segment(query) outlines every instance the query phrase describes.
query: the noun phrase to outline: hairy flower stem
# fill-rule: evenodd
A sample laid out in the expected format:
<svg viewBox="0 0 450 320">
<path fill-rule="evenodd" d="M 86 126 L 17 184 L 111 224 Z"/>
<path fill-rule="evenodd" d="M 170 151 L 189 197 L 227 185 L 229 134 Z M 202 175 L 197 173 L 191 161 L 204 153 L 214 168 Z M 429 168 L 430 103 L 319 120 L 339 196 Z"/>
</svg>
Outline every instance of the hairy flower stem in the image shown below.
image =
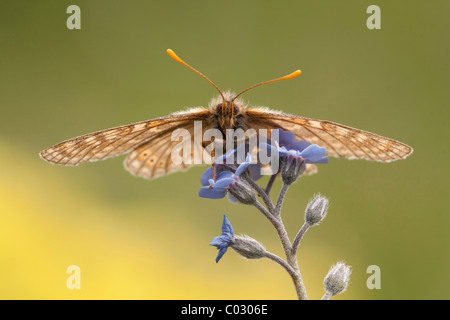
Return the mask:
<svg viewBox="0 0 450 320">
<path fill-rule="evenodd" d="M 297 252 L 300 242 L 302 239 L 307 230 L 309 229 L 310 225 L 309 223 L 305 222 L 297 234 L 292 244 L 292 253 L 294 256 L 298 253 Z"/>
<path fill-rule="evenodd" d="M 322 300 L 329 300 L 332 296 L 332 294 L 328 292 L 327 291 L 321 299 Z"/>
<path fill-rule="evenodd" d="M 289 274 L 292 278 L 296 277 L 297 275 L 294 269 L 284 260 L 278 256 L 274 254 L 267 251 L 266 250 L 265 257 L 266 257 L 274 261 L 283 267 Z"/>
<path fill-rule="evenodd" d="M 285 184 L 284 183 L 280 191 L 275 208 L 275 216 L 280 216 L 281 210 L 282 205 L 288 189 L 289 187 L 289 185 Z"/>
<path fill-rule="evenodd" d="M 258 185 L 255 181 L 250 178 L 248 174 L 242 175 L 243 179 L 244 178 L 257 193 L 260 196 L 264 202 L 270 213 L 273 214 L 273 213 L 275 209 L 274 205 L 268 194 L 265 190 Z"/>
<path fill-rule="evenodd" d="M 298 299 L 301 300 L 308 300 L 307 296 L 305 286 L 304 286 L 300 271 L 297 260 L 296 255 L 292 253 L 292 246 L 290 242 L 289 238 L 283 223 L 282 222 L 280 214 L 277 218 L 280 224 L 280 229 L 276 231 L 279 235 L 286 257 L 288 264 L 295 270 L 296 276 L 291 276 L 296 290 Z"/>
<path fill-rule="evenodd" d="M 282 245 L 286 258 L 287 263 L 294 272 L 288 272 L 291 277 L 295 287 L 297 294 L 298 300 L 308 300 L 307 296 L 306 291 L 297 262 L 296 255 L 293 251 L 294 251 L 286 230 L 282 221 L 280 214 L 276 215 L 275 208 L 269 210 L 260 203 L 256 200 L 255 207 L 266 216 L 275 228 Z M 276 259 L 271 259 L 278 263 L 282 266 L 287 270 L 285 266 L 280 261 Z M 267 196 L 264 190 L 261 191 Z"/>
<path fill-rule="evenodd" d="M 278 219 L 274 217 L 272 213 L 258 201 L 256 201 L 254 205 L 259 211 L 263 213 L 264 216 L 270 221 L 277 231 L 277 233 L 280 228 L 280 224 Z M 283 226 L 282 228 L 284 228 Z"/>
</svg>

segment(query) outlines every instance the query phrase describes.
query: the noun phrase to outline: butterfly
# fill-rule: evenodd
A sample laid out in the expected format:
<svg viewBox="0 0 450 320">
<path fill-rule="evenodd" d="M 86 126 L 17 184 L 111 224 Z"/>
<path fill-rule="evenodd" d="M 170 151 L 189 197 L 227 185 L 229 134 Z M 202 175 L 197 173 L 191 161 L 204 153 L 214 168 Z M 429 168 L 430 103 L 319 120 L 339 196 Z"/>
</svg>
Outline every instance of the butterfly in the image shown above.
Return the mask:
<svg viewBox="0 0 450 320">
<path fill-rule="evenodd" d="M 306 141 L 326 148 L 329 156 L 351 159 L 363 159 L 384 162 L 389 162 L 405 158 L 414 151 L 411 147 L 401 142 L 365 131 L 329 121 L 307 118 L 259 107 L 250 107 L 239 98 L 241 94 L 257 86 L 281 80 L 296 78 L 302 72 L 298 70 L 286 76 L 254 85 L 236 95 L 230 92 L 222 93 L 214 83 L 201 73 L 179 58 L 171 49 L 166 52 L 176 61 L 186 66 L 210 82 L 218 91 L 220 95 L 210 101 L 209 108 L 195 108 L 158 118 L 90 133 L 61 142 L 40 152 L 41 158 L 53 164 L 76 166 L 83 163 L 102 160 L 128 153 L 124 163 L 126 169 L 136 176 L 152 179 L 189 168 L 194 165 L 194 161 L 173 161 L 172 150 L 180 142 L 171 138 L 175 130 L 182 129 L 189 133 L 192 139 L 185 141 L 193 151 L 183 157 L 193 158 L 195 151 L 204 150 L 212 141 L 195 141 L 195 123 L 200 123 L 202 134 L 209 129 L 215 129 L 224 132 L 230 129 L 256 130 L 265 129 L 269 131 L 276 129 L 292 132 L 297 139 Z M 211 157 L 215 157 L 213 148 Z"/>
</svg>

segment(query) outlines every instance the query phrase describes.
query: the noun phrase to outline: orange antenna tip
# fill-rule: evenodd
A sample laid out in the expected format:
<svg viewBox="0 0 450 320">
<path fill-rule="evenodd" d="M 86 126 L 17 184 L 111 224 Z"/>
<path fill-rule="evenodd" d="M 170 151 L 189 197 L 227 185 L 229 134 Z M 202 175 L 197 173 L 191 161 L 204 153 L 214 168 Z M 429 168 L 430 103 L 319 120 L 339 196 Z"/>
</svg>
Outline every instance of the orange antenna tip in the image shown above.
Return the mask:
<svg viewBox="0 0 450 320">
<path fill-rule="evenodd" d="M 176 61 L 180 63 L 183 63 L 181 59 L 177 56 L 173 50 L 169 49 L 167 49 L 167 52 L 171 58 L 172 58 Z"/>
<path fill-rule="evenodd" d="M 297 70 L 295 71 L 289 75 L 285 76 L 285 79 L 292 79 L 298 76 L 302 73 L 301 70 Z"/>
</svg>

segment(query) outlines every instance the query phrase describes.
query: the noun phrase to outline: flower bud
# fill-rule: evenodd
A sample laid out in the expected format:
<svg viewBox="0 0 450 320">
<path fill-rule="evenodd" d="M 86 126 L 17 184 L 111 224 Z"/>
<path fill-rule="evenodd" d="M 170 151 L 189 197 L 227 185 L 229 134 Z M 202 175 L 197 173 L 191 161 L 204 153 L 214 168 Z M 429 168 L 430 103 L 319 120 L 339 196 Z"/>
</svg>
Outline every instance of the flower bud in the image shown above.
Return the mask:
<svg viewBox="0 0 450 320">
<path fill-rule="evenodd" d="M 329 204 L 329 202 L 327 198 L 323 197 L 319 194 L 314 197 L 314 199 L 309 202 L 305 211 L 305 220 L 310 226 L 317 224 L 323 220 L 326 216 Z"/>
<path fill-rule="evenodd" d="M 326 292 L 326 296 L 330 297 L 341 293 L 346 290 L 349 280 L 351 272 L 350 266 L 346 266 L 343 262 L 338 262 L 336 265 L 332 266 L 325 277 L 324 282 Z"/>
<path fill-rule="evenodd" d="M 233 199 L 240 203 L 250 205 L 254 204 L 256 201 L 256 196 L 255 192 L 249 184 L 243 180 L 239 179 L 241 178 L 236 178 L 234 182 L 231 183 L 228 187 L 228 191 L 232 198 Z"/>
<path fill-rule="evenodd" d="M 232 241 L 231 246 L 235 251 L 244 257 L 248 259 L 259 259 L 265 257 L 266 249 L 256 240 L 248 236 L 245 235 L 241 236 L 235 236 Z"/>
<path fill-rule="evenodd" d="M 284 184 L 289 185 L 295 182 L 300 175 L 305 171 L 306 166 L 304 161 L 302 157 L 298 156 L 288 155 L 280 158 L 280 166 L 281 176 Z"/>
</svg>

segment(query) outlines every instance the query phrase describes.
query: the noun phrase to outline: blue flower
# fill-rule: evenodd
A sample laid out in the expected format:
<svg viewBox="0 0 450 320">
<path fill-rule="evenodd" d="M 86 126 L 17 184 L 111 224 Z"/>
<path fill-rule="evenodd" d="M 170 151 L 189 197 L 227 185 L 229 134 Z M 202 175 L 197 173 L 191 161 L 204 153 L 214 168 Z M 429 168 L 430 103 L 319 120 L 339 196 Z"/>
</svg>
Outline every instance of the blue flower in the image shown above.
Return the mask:
<svg viewBox="0 0 450 320">
<path fill-rule="evenodd" d="M 249 152 L 249 148 L 247 143 L 243 143 L 236 149 L 231 150 L 227 154 L 220 157 L 215 160 L 215 168 L 217 177 L 221 172 L 228 171 L 237 171 L 240 167 L 243 172 L 246 168 L 248 172 L 251 179 L 255 181 L 261 178 L 261 167 L 259 163 L 252 163 L 252 157 L 248 162 Z M 204 186 L 209 185 L 209 180 L 213 178 L 213 167 L 209 166 L 204 172 L 201 177 L 201 184 Z M 247 155 L 246 160 L 239 164 L 244 164 L 244 168 L 239 165 L 238 157 L 242 154 L 241 150 L 246 152 Z M 242 172 L 239 172 L 235 175 L 238 175 Z"/>
<path fill-rule="evenodd" d="M 202 186 L 199 191 L 199 196 L 205 198 L 216 199 L 220 199 L 224 197 L 227 193 L 228 188 L 230 184 L 238 180 L 239 175 L 245 172 L 245 171 L 250 165 L 252 158 L 250 154 L 247 154 L 246 161 L 245 161 L 239 165 L 234 173 L 230 171 L 222 171 L 216 174 L 216 180 L 213 180 L 213 172 L 212 167 L 208 168 L 202 175 L 201 180 Z M 220 166 L 221 170 L 225 170 L 226 169 Z"/>
<path fill-rule="evenodd" d="M 205 183 L 202 175 L 202 183 L 203 187 L 200 188 L 199 192 L 199 196 L 203 198 L 220 199 L 224 197 L 227 193 L 227 188 L 235 179 L 234 174 L 230 171 L 224 171 L 217 174 L 215 182 L 212 178 L 212 174 L 211 172 L 211 178 Z"/>
<path fill-rule="evenodd" d="M 299 157 L 303 159 L 305 163 L 328 163 L 329 161 L 328 157 L 325 156 L 326 148 L 318 146 L 319 145 L 312 144 L 303 149 L 304 150 L 290 149 L 289 150 L 284 146 L 280 147 L 276 141 L 275 143 L 277 146 L 280 157 L 288 156 Z"/>
<path fill-rule="evenodd" d="M 286 131 L 279 129 L 274 129 L 279 131 L 278 135 L 279 139 L 273 141 L 275 146 L 271 143 L 261 143 L 260 148 L 263 147 L 267 148 L 267 153 L 271 155 L 273 159 L 292 156 L 290 157 L 300 158 L 306 163 L 328 163 L 328 157 L 325 156 L 327 149 L 311 143 L 307 141 L 299 141 L 295 140 L 295 136 L 292 132 Z"/>
<path fill-rule="evenodd" d="M 310 145 L 312 144 L 306 141 L 298 141 L 295 139 L 295 135 L 291 132 L 282 130 L 280 129 L 276 129 L 279 133 L 279 146 L 283 146 L 287 149 L 291 150 L 292 149 L 301 151 L 303 150 Z"/>
<path fill-rule="evenodd" d="M 224 217 L 222 225 L 222 234 L 219 236 L 214 238 L 210 243 L 210 245 L 215 246 L 216 246 L 219 251 L 218 255 L 216 258 L 216 263 L 218 262 L 225 253 L 232 242 L 234 237 L 234 230 L 231 224 L 227 218 L 225 214 Z"/>
<path fill-rule="evenodd" d="M 278 128 L 279 132 L 279 141 L 275 141 L 275 149 L 272 145 L 268 145 L 273 153 L 278 151 L 279 157 L 284 157 L 291 156 L 296 158 L 301 157 L 305 163 L 326 163 L 330 162 L 327 156 L 325 156 L 326 148 L 310 143 L 306 141 L 296 141 L 295 136 L 292 132 L 282 130 Z"/>
<path fill-rule="evenodd" d="M 328 163 L 329 159 L 325 155 L 327 149 L 306 141 L 297 141 L 294 134 L 291 132 L 278 129 L 275 129 L 272 133 L 272 141 L 270 143 L 260 143 L 260 149 L 266 152 L 270 159 L 272 174 L 280 173 L 284 183 L 290 185 L 306 170 L 306 164 Z M 276 168 L 274 164 L 279 164 Z M 276 136 L 276 130 L 279 132 Z M 279 139 L 275 139 L 277 135 Z"/>
</svg>

